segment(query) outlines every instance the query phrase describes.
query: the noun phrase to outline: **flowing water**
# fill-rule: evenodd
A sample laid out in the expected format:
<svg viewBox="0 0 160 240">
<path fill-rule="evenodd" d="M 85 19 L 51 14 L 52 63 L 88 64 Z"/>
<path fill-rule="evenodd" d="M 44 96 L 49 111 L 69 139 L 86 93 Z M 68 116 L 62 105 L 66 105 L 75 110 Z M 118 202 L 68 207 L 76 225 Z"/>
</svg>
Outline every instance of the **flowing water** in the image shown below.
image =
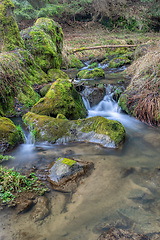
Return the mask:
<svg viewBox="0 0 160 240">
<path fill-rule="evenodd" d="M 13 167 L 18 170 L 22 171 L 36 166 L 40 169 L 47 168 L 52 161 L 62 156 L 79 158 L 86 161 L 90 161 L 94 163 L 94 169 L 90 176 L 84 179 L 73 194 L 66 194 L 53 191 L 47 194 L 50 204 L 50 214 L 42 221 L 35 222 L 32 216 L 32 210 L 26 213 L 17 215 L 13 209 L 5 209 L 1 211 L 0 220 L 0 239 L 11 240 L 27 240 L 31 239 L 38 240 L 96 240 L 100 234 L 111 226 L 132 230 L 136 232 L 148 234 L 160 232 L 160 175 L 159 171 L 160 163 L 160 133 L 159 129 L 148 126 L 121 112 L 117 104 L 112 98 L 110 88 L 108 88 L 106 96 L 98 105 L 91 108 L 86 99 L 85 103 L 88 109 L 88 117 L 97 115 L 120 121 L 125 126 L 126 132 L 126 140 L 123 146 L 119 149 L 111 149 L 103 148 L 97 144 L 77 143 L 58 145 L 51 145 L 47 144 L 35 145 L 30 142 L 21 145 L 11 154 L 15 156 L 15 159 L 4 163 L 8 167 Z"/>
</svg>

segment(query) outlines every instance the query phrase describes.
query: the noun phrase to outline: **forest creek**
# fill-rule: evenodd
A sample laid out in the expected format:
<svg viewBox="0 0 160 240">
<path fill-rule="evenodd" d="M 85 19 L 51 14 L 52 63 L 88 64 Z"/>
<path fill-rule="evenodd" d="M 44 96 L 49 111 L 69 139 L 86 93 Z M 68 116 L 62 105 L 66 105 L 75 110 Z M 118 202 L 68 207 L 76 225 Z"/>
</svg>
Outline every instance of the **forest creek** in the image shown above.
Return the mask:
<svg viewBox="0 0 160 240">
<path fill-rule="evenodd" d="M 13 11 L 13 3 L 9 0 L 2 0 L 0 12 L 0 31 L 1 35 L 0 42 L 0 178 L 0 240 L 103 240 L 160 240 L 160 127 L 160 45 L 160 32 L 130 32 L 117 29 L 111 31 L 98 22 L 80 22 L 58 23 L 52 18 L 41 17 L 33 21 L 16 22 Z"/>
</svg>

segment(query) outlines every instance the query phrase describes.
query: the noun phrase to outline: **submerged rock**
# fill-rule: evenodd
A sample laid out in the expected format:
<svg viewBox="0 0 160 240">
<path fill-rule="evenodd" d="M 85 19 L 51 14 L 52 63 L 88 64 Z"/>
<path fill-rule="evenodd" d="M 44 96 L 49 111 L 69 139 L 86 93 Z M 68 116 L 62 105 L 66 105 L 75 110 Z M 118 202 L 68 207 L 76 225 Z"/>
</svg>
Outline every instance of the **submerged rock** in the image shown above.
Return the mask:
<svg viewBox="0 0 160 240">
<path fill-rule="evenodd" d="M 84 104 L 80 94 L 75 90 L 73 84 L 68 81 L 70 80 L 64 79 L 57 79 L 51 86 L 45 97 L 40 99 L 32 108 L 31 111 L 38 114 L 44 115 L 48 115 L 56 118 L 57 114 L 62 114 L 67 117 L 65 118 L 72 119 L 76 119 L 83 118 L 87 116 L 87 111 Z"/>
<path fill-rule="evenodd" d="M 40 196 L 37 201 L 36 205 L 35 205 L 32 213 L 31 214 L 31 218 L 35 220 L 33 221 L 38 221 L 42 220 L 49 215 L 50 209 L 49 211 L 48 200 L 45 196 Z"/>
<path fill-rule="evenodd" d="M 92 70 L 83 70 L 79 72 L 78 71 L 77 77 L 80 79 L 98 79 L 103 78 L 105 77 L 105 73 L 103 69 L 101 68 L 96 68 Z"/>
<path fill-rule="evenodd" d="M 105 232 L 102 234 L 100 236 L 97 240 L 120 240 L 118 239 L 126 240 L 130 239 L 131 240 L 150 240 L 150 238 L 149 237 L 142 234 L 134 233 L 130 231 L 116 228 L 113 228 L 109 230 L 110 231 Z"/>
<path fill-rule="evenodd" d="M 9 149 L 10 148 L 12 148 L 18 144 L 24 142 L 24 137 L 22 132 L 18 127 L 17 129 L 13 122 L 9 119 L 4 117 L 0 117 L 0 152 L 3 152 Z"/>
<path fill-rule="evenodd" d="M 13 12 L 14 8 L 14 7 L 13 3 L 9 0 L 1 0 L 0 3 L 0 52 L 3 51 L 9 51 L 13 50 L 18 47 L 22 48 L 26 48 L 25 47 L 24 43 L 20 35 L 17 23 L 16 23 Z"/>
<path fill-rule="evenodd" d="M 63 38 L 63 34 L 62 29 L 59 24 L 48 18 L 39 18 L 33 26 L 29 28 L 22 31 L 21 35 L 25 43 L 26 49 L 28 49 L 33 56 L 37 64 L 46 72 L 50 69 L 55 68 L 60 68 L 62 63 L 62 56 Z"/>
<path fill-rule="evenodd" d="M 54 118 L 46 116 L 38 115 L 30 112 L 24 115 L 23 119 L 27 124 L 31 126 L 35 133 L 35 141 L 38 142 L 47 141 L 53 143 L 61 143 L 79 141 L 89 142 L 101 144 L 102 146 L 107 147 L 115 148 L 119 146 L 123 142 L 125 138 L 125 130 L 123 126 L 119 121 L 109 120 L 105 118 L 97 116 L 98 117 L 93 117 L 85 119 L 74 120 L 70 121 L 66 119 L 62 119 Z"/>
<path fill-rule="evenodd" d="M 84 161 L 65 158 L 59 158 L 53 165 L 50 170 L 50 172 L 48 176 L 49 181 L 51 182 L 54 189 L 57 190 L 67 192 L 74 191 L 82 177 L 86 176 L 93 167 L 94 166 L 92 162 L 86 162 Z"/>
</svg>

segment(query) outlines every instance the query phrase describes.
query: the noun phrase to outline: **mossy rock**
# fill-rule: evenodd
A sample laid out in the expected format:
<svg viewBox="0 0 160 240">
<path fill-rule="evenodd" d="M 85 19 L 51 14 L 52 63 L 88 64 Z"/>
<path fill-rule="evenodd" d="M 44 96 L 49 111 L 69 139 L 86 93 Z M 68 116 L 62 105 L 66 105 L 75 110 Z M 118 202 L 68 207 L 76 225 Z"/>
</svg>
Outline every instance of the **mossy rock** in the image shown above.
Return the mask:
<svg viewBox="0 0 160 240">
<path fill-rule="evenodd" d="M 68 119 L 76 119 L 83 118 L 87 116 L 87 112 L 80 94 L 75 90 L 73 85 L 69 80 L 65 79 L 57 79 L 51 86 L 45 97 L 41 98 L 32 108 L 31 111 L 38 114 L 51 116 L 56 118 L 57 114 L 63 114 Z"/>
<path fill-rule="evenodd" d="M 53 143 L 58 143 L 80 141 L 97 143 L 102 145 L 105 147 L 109 147 L 113 148 L 117 147 L 124 141 L 125 137 L 125 130 L 123 126 L 119 121 L 109 120 L 105 118 L 97 116 L 98 117 L 93 117 L 85 119 L 73 120 L 62 119 L 54 118 L 42 115 L 40 115 L 29 112 L 23 116 L 23 120 L 24 120 L 26 124 L 32 126 L 35 133 L 35 141 L 40 142 L 47 141 Z"/>
<path fill-rule="evenodd" d="M 74 68 L 79 69 L 83 67 L 85 65 L 80 61 L 81 60 L 76 57 L 77 56 L 71 55 L 70 58 L 70 62 L 69 66 L 70 68 Z"/>
<path fill-rule="evenodd" d="M 13 122 L 9 119 L 4 117 L 0 117 L 0 149 L 1 149 L 0 151 L 3 152 L 11 148 L 12 148 L 18 144 L 24 142 L 24 137 L 22 132 L 18 127 L 17 129 Z"/>
<path fill-rule="evenodd" d="M 117 68 L 127 64 L 130 64 L 131 62 L 131 60 L 127 57 L 121 56 L 123 57 L 116 57 L 114 58 L 110 61 L 108 66 L 111 68 Z"/>
<path fill-rule="evenodd" d="M 85 177 L 89 175 L 94 166 L 95 165 L 91 162 L 81 161 L 83 160 L 77 159 L 73 160 L 75 159 L 61 158 L 59 158 L 55 161 L 54 161 L 52 166 L 49 171 L 48 180 L 51 184 L 53 188 L 53 189 L 58 190 L 62 192 L 75 192 L 76 189 L 79 184 L 80 180 Z"/>
<path fill-rule="evenodd" d="M 47 84 L 40 89 L 40 93 L 41 97 L 44 97 L 49 90 L 51 86 L 51 84 L 49 83 Z"/>
<path fill-rule="evenodd" d="M 68 75 L 64 72 L 59 69 L 50 69 L 47 74 L 48 74 L 49 78 L 53 81 L 57 80 L 58 78 L 65 79 L 69 79 Z"/>
<path fill-rule="evenodd" d="M 0 85 L 0 114 L 3 116 L 13 116 L 17 114 L 16 105 L 20 105 L 25 109 L 27 109 L 35 104 L 41 97 L 33 90 L 33 84 L 39 84 L 46 83 L 50 80 L 46 73 L 44 73 L 40 67 L 36 64 L 32 56 L 28 51 L 20 49 L 16 49 L 18 50 L 11 51 L 7 53 L 0 53 L 0 70 L 1 74 Z"/>
<path fill-rule="evenodd" d="M 78 71 L 77 77 L 80 79 L 98 79 L 103 78 L 105 77 L 105 73 L 103 69 L 101 68 L 96 68 L 92 70 L 83 70 L 79 72 Z"/>
<path fill-rule="evenodd" d="M 26 49 L 28 49 L 33 56 L 37 64 L 46 72 L 50 69 L 54 69 L 52 68 L 58 69 L 61 67 L 62 61 L 63 36 L 63 34 L 62 29 L 59 24 L 48 18 L 39 18 L 33 26 L 29 28 L 22 31 L 21 35 L 25 43 Z"/>
<path fill-rule="evenodd" d="M 26 48 L 25 47 L 24 43 L 20 35 L 17 23 L 16 23 L 13 12 L 14 8 L 14 7 L 13 3 L 9 0 L 1 0 L 0 5 L 0 52 L 5 51 L 9 51 L 13 50 L 18 47 L 22 48 Z"/>
</svg>

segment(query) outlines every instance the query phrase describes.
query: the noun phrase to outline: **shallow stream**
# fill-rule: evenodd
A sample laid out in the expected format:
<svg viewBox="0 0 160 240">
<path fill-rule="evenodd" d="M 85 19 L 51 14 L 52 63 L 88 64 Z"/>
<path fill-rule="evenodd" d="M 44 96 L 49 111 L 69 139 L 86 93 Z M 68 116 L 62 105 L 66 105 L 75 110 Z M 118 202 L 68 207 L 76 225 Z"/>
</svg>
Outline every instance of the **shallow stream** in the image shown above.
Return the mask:
<svg viewBox="0 0 160 240">
<path fill-rule="evenodd" d="M 88 103 L 88 117 L 97 115 L 120 121 L 126 127 L 126 140 L 123 146 L 119 149 L 110 149 L 104 148 L 96 144 L 82 143 L 77 143 L 58 145 L 49 145 L 47 144 L 35 145 L 30 142 L 19 146 L 12 154 L 16 158 L 5 163 L 5 166 L 14 168 L 22 171 L 36 166 L 40 169 L 47 168 L 50 163 L 56 159 L 62 156 L 78 158 L 86 161 L 90 161 L 94 163 L 94 169 L 89 177 L 85 178 L 78 187 L 75 193 L 71 194 L 66 194 L 53 191 L 47 194 L 50 202 L 50 214 L 42 221 L 34 222 L 32 215 L 32 210 L 26 213 L 17 215 L 13 209 L 5 209 L 0 212 L 0 240 L 64 240 L 96 240 L 101 233 L 112 226 L 133 230 L 135 232 L 144 233 L 149 235 L 160 231 L 160 138 L 160 130 L 144 124 L 125 114 L 120 112 L 116 102 L 112 100 L 109 88 L 107 94 L 104 98 L 97 106 L 90 108 Z"/>
</svg>

